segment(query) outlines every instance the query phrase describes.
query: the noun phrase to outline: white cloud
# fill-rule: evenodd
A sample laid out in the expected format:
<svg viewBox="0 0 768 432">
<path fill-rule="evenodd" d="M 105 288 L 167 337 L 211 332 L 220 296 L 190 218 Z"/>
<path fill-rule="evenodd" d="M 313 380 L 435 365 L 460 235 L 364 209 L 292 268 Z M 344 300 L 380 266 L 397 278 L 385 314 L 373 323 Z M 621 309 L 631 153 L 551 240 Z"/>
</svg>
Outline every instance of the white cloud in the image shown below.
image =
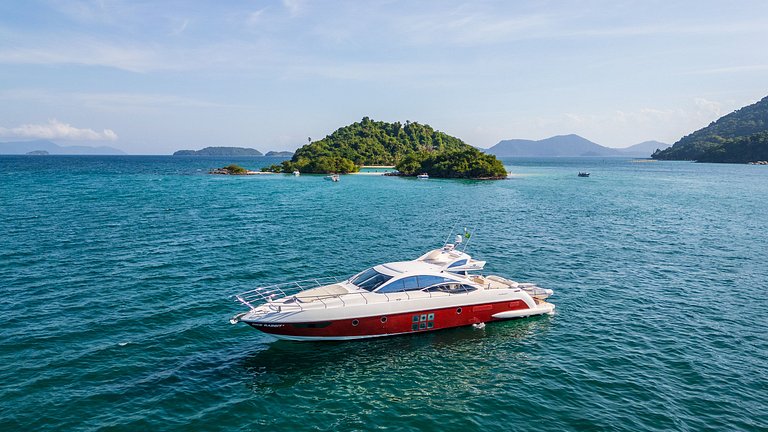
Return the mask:
<svg viewBox="0 0 768 432">
<path fill-rule="evenodd" d="M 247 14 L 246 23 L 251 26 L 259 24 L 262 20 L 264 14 L 267 8 L 266 7 L 261 9 L 251 12 Z"/>
<path fill-rule="evenodd" d="M 53 139 L 66 140 L 89 141 L 114 141 L 118 139 L 117 133 L 110 129 L 105 129 L 99 132 L 89 128 L 77 128 L 69 124 L 61 122 L 55 119 L 51 119 L 47 124 L 24 124 L 13 128 L 0 127 L 0 136 L 16 138 Z"/>
<path fill-rule="evenodd" d="M 722 108 L 720 103 L 714 101 L 710 101 L 704 98 L 695 98 L 694 101 L 695 104 L 698 109 L 698 116 L 709 117 L 713 116 L 720 117 L 722 114 Z"/>
<path fill-rule="evenodd" d="M 300 0 L 283 0 L 283 4 L 290 13 L 291 16 L 296 16 L 300 14 L 303 10 L 304 6 L 303 2 Z"/>
<path fill-rule="evenodd" d="M 93 66 L 106 66 L 129 71 L 142 73 L 155 69 L 159 69 L 168 64 L 163 58 L 162 54 L 151 48 L 128 46 L 84 39 L 64 40 L 35 47 L 8 47 L 4 49 L 0 48 L 0 63 L 15 64 L 75 64 Z"/>
</svg>

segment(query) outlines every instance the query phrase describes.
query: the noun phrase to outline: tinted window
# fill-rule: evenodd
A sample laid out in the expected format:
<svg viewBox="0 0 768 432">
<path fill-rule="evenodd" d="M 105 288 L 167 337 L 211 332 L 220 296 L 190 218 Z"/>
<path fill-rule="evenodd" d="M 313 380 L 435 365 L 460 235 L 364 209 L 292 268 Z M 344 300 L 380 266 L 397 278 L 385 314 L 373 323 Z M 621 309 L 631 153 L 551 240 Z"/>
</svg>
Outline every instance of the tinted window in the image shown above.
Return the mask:
<svg viewBox="0 0 768 432">
<path fill-rule="evenodd" d="M 370 268 L 360 273 L 356 276 L 349 280 L 353 284 L 358 285 L 358 283 L 362 282 L 378 274 L 373 268 Z"/>
<path fill-rule="evenodd" d="M 420 289 L 419 283 L 418 282 L 418 278 L 415 276 L 411 276 L 413 277 L 408 277 L 403 279 L 405 290 L 413 290 Z"/>
<path fill-rule="evenodd" d="M 383 287 L 377 292 L 382 293 L 387 293 L 407 291 L 420 289 L 417 282 L 417 277 L 407 277 L 393 282 Z"/>
<path fill-rule="evenodd" d="M 452 268 L 462 266 L 466 264 L 467 264 L 467 260 L 460 260 L 450 265 L 449 268 Z"/>
<path fill-rule="evenodd" d="M 477 289 L 471 286 L 454 283 L 450 283 L 448 284 L 443 284 L 435 286 L 429 288 L 428 291 L 436 292 L 443 292 L 452 294 L 456 294 L 467 293 Z"/>
<path fill-rule="evenodd" d="M 393 282 L 381 288 L 378 292 L 383 293 L 400 292 L 404 291 L 419 290 L 434 285 L 449 282 L 452 280 L 443 277 L 426 275 L 424 276 L 413 276 L 404 278 Z"/>
<path fill-rule="evenodd" d="M 371 268 L 361 273 L 357 276 L 351 279 L 350 282 L 360 288 L 370 291 L 374 290 L 391 279 L 393 277 L 378 272 Z"/>
<path fill-rule="evenodd" d="M 423 288 L 442 283 L 448 281 L 446 278 L 437 276 L 418 276 L 418 283 L 419 287 Z"/>
<path fill-rule="evenodd" d="M 380 293 L 384 293 L 404 291 L 404 287 L 403 280 L 401 279 L 392 282 L 385 286 L 381 288 L 378 292 Z"/>
</svg>

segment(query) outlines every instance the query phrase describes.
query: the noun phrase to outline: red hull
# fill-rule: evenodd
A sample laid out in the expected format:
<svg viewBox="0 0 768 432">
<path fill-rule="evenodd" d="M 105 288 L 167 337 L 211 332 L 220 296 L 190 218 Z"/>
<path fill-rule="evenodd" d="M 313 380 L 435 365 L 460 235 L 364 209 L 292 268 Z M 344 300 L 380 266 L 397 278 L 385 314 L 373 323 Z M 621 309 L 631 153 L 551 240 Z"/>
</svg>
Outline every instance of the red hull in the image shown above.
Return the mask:
<svg viewBox="0 0 768 432">
<path fill-rule="evenodd" d="M 337 339 L 374 337 L 437 330 L 474 324 L 501 320 L 491 316 L 501 312 L 516 310 L 529 309 L 523 300 L 514 300 L 501 302 L 486 304 L 407 312 L 398 314 L 373 316 L 321 322 L 283 324 L 251 322 L 247 323 L 260 331 L 280 337 L 303 339 Z"/>
</svg>

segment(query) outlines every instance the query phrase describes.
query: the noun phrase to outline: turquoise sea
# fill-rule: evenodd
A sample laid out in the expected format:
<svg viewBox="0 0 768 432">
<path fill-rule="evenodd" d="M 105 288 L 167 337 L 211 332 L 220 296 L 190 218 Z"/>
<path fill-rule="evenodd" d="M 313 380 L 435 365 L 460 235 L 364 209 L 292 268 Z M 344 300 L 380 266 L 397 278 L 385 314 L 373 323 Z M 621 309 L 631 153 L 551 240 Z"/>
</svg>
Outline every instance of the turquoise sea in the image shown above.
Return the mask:
<svg viewBox="0 0 768 432">
<path fill-rule="evenodd" d="M 264 158 L 1 156 L 0 161 L 0 314 L 0 431 L 491 431 L 527 430 L 654 431 L 768 431 L 768 167 L 601 159 L 505 159 L 514 178 L 491 182 L 346 175 L 336 184 L 315 176 L 210 176 L 206 169 L 235 162 L 252 169 L 275 162 Z M 230 295 L 267 283 L 329 275 L 347 275 L 383 261 L 406 260 L 439 246 L 454 223 L 476 229 L 469 250 L 494 273 L 555 290 L 556 315 L 416 335 L 342 343 L 302 343 L 278 341 L 244 325 L 231 326 L 227 319 L 242 310 Z M 588 179 L 575 176 L 584 169 L 593 173 Z"/>
</svg>

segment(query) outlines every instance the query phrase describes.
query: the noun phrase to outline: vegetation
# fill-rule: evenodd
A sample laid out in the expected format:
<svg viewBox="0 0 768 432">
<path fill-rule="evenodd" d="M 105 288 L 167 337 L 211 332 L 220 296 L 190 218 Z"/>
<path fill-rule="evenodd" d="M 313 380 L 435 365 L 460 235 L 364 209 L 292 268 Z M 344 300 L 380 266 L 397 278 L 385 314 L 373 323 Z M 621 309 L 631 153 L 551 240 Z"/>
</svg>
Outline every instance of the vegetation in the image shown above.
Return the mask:
<svg viewBox="0 0 768 432">
<path fill-rule="evenodd" d="M 297 170 L 304 173 L 340 173 L 345 174 L 359 171 L 360 167 L 350 160 L 344 157 L 338 156 L 317 156 L 313 158 L 302 157 L 297 160 L 285 161 L 282 164 L 282 172 L 289 173 Z"/>
<path fill-rule="evenodd" d="M 358 171 L 361 165 L 397 165 L 400 171 L 409 175 L 420 172 L 427 172 L 434 177 L 467 178 L 499 178 L 506 175 L 502 164 L 493 155 L 485 155 L 459 139 L 433 129 L 430 126 L 408 121 L 404 125 L 399 122 L 390 123 L 372 120 L 365 116 L 361 121 L 338 129 L 330 135 L 320 140 L 312 142 L 298 149 L 289 161 L 261 169 L 264 171 L 289 173 L 295 170 L 305 173 L 348 173 Z"/>
<path fill-rule="evenodd" d="M 744 163 L 752 161 L 768 160 L 768 131 L 742 137 L 726 139 L 721 138 L 718 147 L 711 149 L 699 157 L 698 162 Z"/>
<path fill-rule="evenodd" d="M 262 156 L 262 153 L 257 150 L 251 148 L 233 147 L 207 147 L 200 150 L 180 150 L 173 153 L 174 156 L 188 156 L 192 155 L 197 156 Z"/>
<path fill-rule="evenodd" d="M 231 174 L 246 174 L 248 170 L 238 165 L 234 164 L 231 164 L 227 166 L 222 169 L 229 171 L 228 172 Z"/>
<path fill-rule="evenodd" d="M 693 160 L 701 162 L 745 163 L 751 161 L 768 160 L 768 96 L 755 104 L 740 109 L 719 119 L 708 126 L 684 137 L 668 149 L 657 151 L 651 156 L 655 159 L 668 160 Z"/>
<path fill-rule="evenodd" d="M 266 167 L 261 168 L 261 172 L 263 172 L 282 173 L 284 169 L 282 165 L 278 164 L 273 164 L 272 166 Z"/>
<path fill-rule="evenodd" d="M 485 154 L 474 148 L 469 146 L 465 148 L 441 152 L 415 152 L 408 155 L 396 166 L 397 170 L 406 175 L 417 175 L 421 173 L 427 173 L 431 177 L 456 178 L 482 178 L 495 179 L 506 178 L 507 173 L 502 163 L 493 155 Z"/>
</svg>

